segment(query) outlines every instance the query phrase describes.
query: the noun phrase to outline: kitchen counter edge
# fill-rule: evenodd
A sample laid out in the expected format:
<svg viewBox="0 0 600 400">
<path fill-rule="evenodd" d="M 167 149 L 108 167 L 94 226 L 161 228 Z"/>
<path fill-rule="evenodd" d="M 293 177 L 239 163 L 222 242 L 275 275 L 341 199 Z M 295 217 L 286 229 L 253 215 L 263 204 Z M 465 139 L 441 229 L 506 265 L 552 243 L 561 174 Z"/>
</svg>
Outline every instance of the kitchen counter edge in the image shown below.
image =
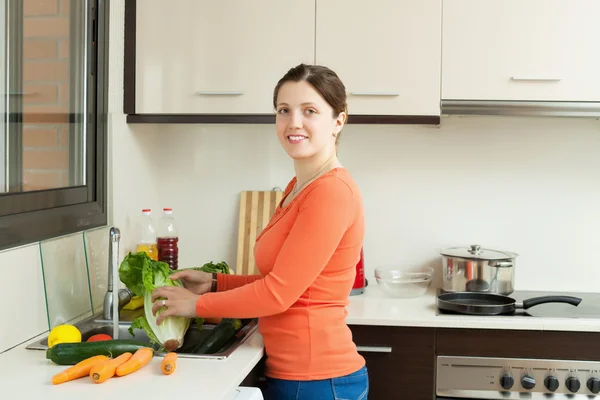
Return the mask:
<svg viewBox="0 0 600 400">
<path fill-rule="evenodd" d="M 378 286 L 368 286 L 362 295 L 350 296 L 346 321 L 348 325 L 394 326 L 413 327 L 484 329 L 523 330 L 593 332 L 600 332 L 600 319 L 586 318 L 554 318 L 532 317 L 498 316 L 481 316 L 438 314 L 436 303 L 438 288 L 430 288 L 424 295 L 414 298 L 393 298 L 385 295 Z"/>
</svg>

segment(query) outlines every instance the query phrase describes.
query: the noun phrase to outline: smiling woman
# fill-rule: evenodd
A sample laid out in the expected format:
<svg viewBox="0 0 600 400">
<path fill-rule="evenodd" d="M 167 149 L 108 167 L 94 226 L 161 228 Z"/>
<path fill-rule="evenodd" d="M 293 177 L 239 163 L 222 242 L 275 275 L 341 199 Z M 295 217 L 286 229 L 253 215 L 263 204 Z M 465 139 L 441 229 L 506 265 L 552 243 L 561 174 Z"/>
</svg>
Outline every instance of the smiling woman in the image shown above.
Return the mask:
<svg viewBox="0 0 600 400">
<path fill-rule="evenodd" d="M 106 0 L 65 0 L 43 1 L 0 0 L 0 86 L 0 105 L 4 111 L 0 125 L 0 250 L 106 224 L 106 126 L 105 122 L 106 96 L 107 4 Z"/>
<path fill-rule="evenodd" d="M 301 64 L 289 70 L 276 85 L 273 101 L 276 111 L 276 134 L 282 146 L 293 162 L 296 174 L 287 185 L 281 202 L 265 228 L 260 232 L 254 244 L 255 261 L 260 274 L 248 275 L 216 273 L 214 277 L 199 271 L 173 274 L 172 278 L 181 279 L 184 287 L 156 288 L 152 295 L 153 299 L 165 299 L 166 310 L 160 315 L 212 318 L 258 318 L 259 329 L 265 345 L 266 400 L 288 400 L 337 399 L 366 400 L 369 390 L 369 377 L 364 358 L 358 352 L 346 322 L 346 306 L 356 275 L 356 266 L 360 259 L 364 236 L 364 210 L 360 190 L 349 171 L 343 167 L 336 154 L 336 141 L 347 119 L 345 87 L 336 73 L 326 67 Z M 162 302 L 154 305 L 154 312 L 163 306 Z"/>
</svg>

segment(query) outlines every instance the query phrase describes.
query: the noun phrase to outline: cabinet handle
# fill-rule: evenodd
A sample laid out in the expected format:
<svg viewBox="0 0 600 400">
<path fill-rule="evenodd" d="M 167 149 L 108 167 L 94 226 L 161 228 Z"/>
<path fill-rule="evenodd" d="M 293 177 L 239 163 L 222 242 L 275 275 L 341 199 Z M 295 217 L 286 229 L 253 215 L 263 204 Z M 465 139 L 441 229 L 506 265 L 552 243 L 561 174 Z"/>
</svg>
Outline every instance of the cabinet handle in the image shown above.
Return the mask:
<svg viewBox="0 0 600 400">
<path fill-rule="evenodd" d="M 195 93 L 197 94 L 195 95 L 203 96 L 201 95 L 214 96 L 236 96 L 245 94 L 241 91 L 200 91 Z"/>
<path fill-rule="evenodd" d="M 375 96 L 394 97 L 399 96 L 399 93 L 393 92 L 351 92 L 351 95 L 356 96 Z"/>
<path fill-rule="evenodd" d="M 30 96 L 37 95 L 40 93 L 36 92 L 15 92 L 11 93 L 5 93 L 5 95 L 14 96 Z"/>
<path fill-rule="evenodd" d="M 362 352 L 383 353 L 391 353 L 392 351 L 392 347 L 384 346 L 357 346 L 357 351 Z"/>
<path fill-rule="evenodd" d="M 545 77 L 547 78 L 541 77 L 524 77 L 514 76 L 510 78 L 515 81 L 552 81 L 556 82 L 557 81 L 561 81 L 561 78 Z"/>
</svg>

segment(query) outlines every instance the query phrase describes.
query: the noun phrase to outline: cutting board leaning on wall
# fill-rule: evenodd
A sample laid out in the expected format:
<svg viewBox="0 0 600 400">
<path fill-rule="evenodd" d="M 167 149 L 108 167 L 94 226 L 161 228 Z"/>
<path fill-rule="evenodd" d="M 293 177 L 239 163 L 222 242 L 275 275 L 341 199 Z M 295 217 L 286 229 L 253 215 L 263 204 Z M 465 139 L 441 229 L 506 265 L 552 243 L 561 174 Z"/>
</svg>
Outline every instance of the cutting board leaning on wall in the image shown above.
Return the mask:
<svg viewBox="0 0 600 400">
<path fill-rule="evenodd" d="M 272 191 L 242 191 L 240 197 L 238 240 L 236 274 L 245 275 L 259 274 L 255 262 L 253 254 L 254 244 L 256 239 L 260 233 L 268 223 L 271 217 L 282 200 L 284 192 L 280 190 L 274 190 Z"/>
</svg>

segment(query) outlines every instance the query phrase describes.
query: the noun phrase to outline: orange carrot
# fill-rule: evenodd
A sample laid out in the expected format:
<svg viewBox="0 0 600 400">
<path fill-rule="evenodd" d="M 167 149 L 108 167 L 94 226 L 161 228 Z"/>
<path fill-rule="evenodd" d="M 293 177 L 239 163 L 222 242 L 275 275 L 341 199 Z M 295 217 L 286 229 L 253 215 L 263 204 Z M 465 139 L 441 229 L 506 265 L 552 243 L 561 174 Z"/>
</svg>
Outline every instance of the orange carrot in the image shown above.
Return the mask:
<svg viewBox="0 0 600 400">
<path fill-rule="evenodd" d="M 97 355 L 84 360 L 60 372 L 52 377 L 51 382 L 56 385 L 84 377 L 89 375 L 92 368 L 99 363 L 109 360 L 108 356 L 102 355 Z"/>
<path fill-rule="evenodd" d="M 172 374 L 175 371 L 176 367 L 176 361 L 178 357 L 178 354 L 174 352 L 168 352 L 164 357 L 161 364 L 161 369 L 163 373 L 163 374 L 168 375 Z"/>
<path fill-rule="evenodd" d="M 212 324 L 217 325 L 221 322 L 223 318 L 221 317 L 206 317 L 208 318 L 204 318 L 204 322 L 208 324 Z"/>
<path fill-rule="evenodd" d="M 109 379 L 114 376 L 117 368 L 122 364 L 128 361 L 132 356 L 132 352 L 126 352 L 113 359 L 108 360 L 105 363 L 99 364 L 93 367 L 90 372 L 90 376 L 95 383 L 101 383 Z"/>
<path fill-rule="evenodd" d="M 144 347 L 137 350 L 129 360 L 122 364 L 117 367 L 116 372 L 116 376 L 124 376 L 132 373 L 140 369 L 144 366 L 148 364 L 151 360 L 154 354 L 153 348 Z"/>
</svg>

